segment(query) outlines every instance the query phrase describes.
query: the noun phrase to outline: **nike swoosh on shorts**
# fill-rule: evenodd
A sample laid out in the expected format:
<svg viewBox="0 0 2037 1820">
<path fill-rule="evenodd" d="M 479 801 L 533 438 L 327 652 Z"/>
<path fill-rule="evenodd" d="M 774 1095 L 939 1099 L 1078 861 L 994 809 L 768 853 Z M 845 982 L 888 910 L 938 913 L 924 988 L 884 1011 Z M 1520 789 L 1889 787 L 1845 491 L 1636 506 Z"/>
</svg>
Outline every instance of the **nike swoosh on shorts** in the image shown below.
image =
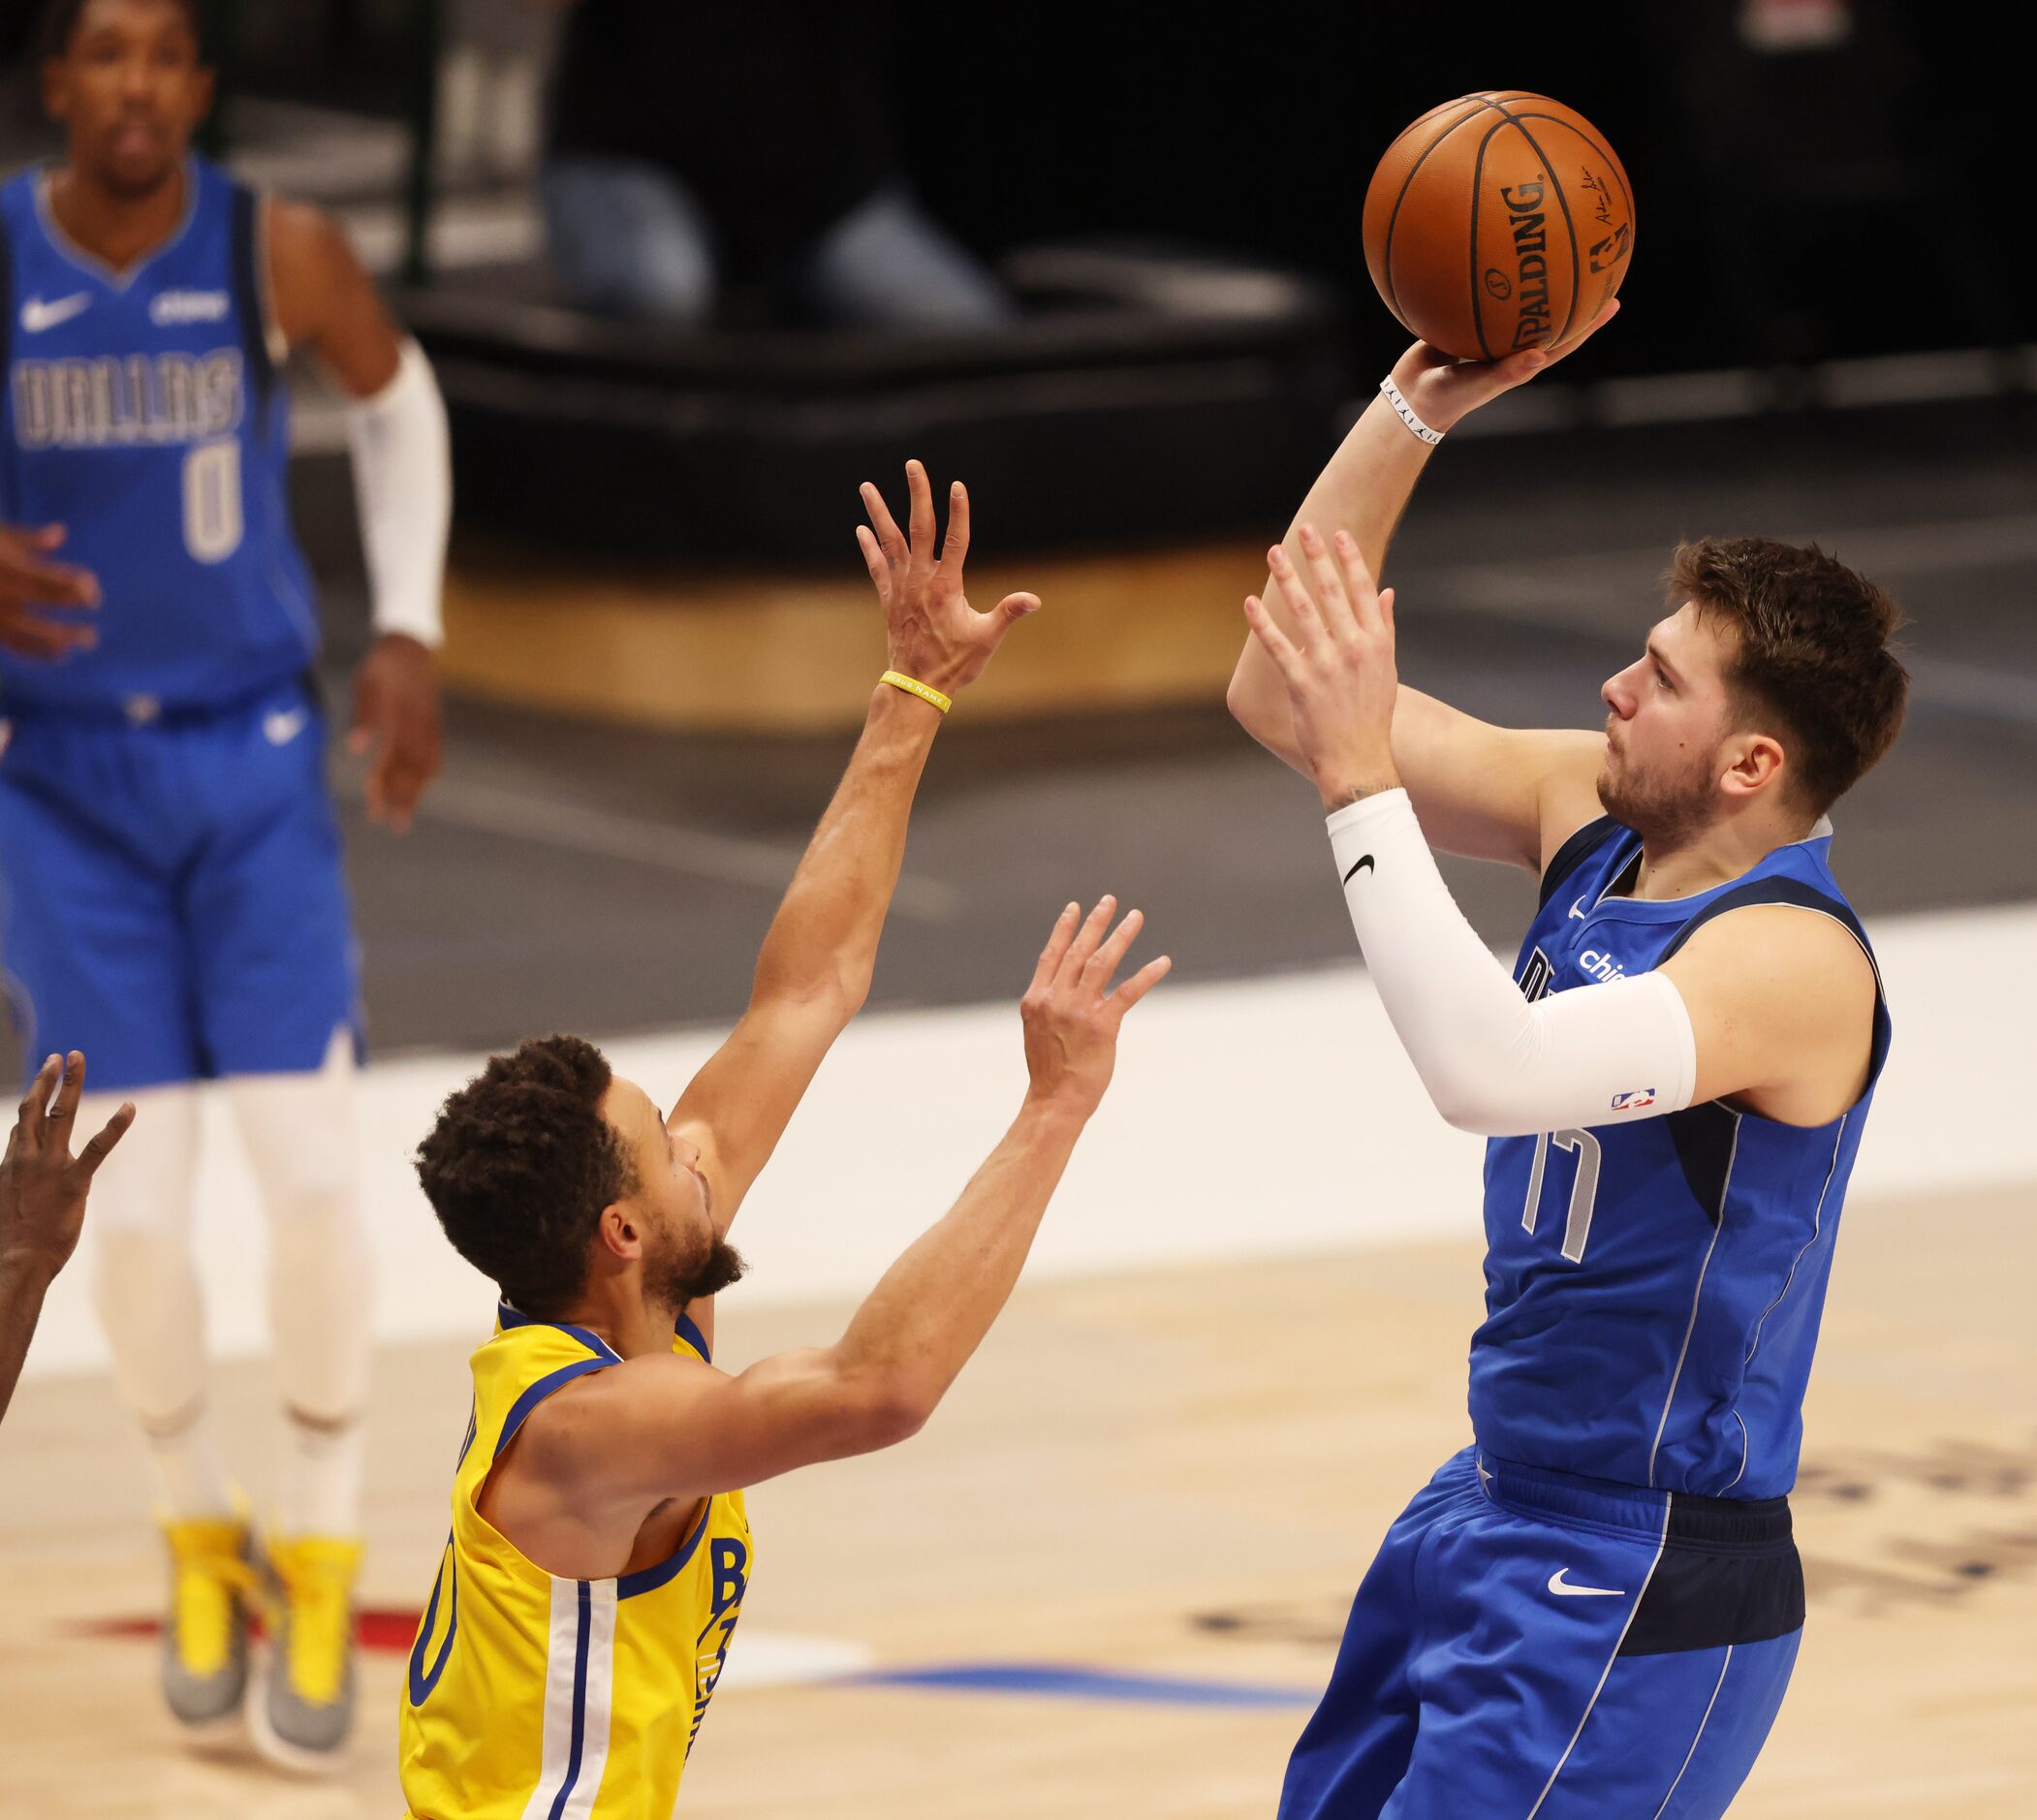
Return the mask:
<svg viewBox="0 0 2037 1820">
<path fill-rule="evenodd" d="M 1564 1568 L 1552 1574 L 1547 1584 L 1550 1591 L 1560 1596 L 1624 1596 L 1623 1589 L 1605 1588 L 1569 1584 L 1566 1579 L 1568 1569 Z"/>
</svg>

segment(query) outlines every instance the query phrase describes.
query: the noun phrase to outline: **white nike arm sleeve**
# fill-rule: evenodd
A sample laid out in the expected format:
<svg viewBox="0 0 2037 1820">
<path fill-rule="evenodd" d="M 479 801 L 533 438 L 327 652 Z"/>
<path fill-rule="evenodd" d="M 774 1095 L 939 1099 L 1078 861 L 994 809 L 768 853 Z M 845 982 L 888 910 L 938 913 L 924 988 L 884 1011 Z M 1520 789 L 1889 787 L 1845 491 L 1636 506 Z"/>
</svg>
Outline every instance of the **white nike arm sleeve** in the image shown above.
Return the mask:
<svg viewBox="0 0 2037 1820">
<path fill-rule="evenodd" d="M 405 339 L 396 375 L 379 392 L 355 402 L 347 415 L 364 556 L 371 585 L 373 625 L 379 633 L 403 633 L 435 649 L 442 640 L 441 597 L 452 503 L 450 442 L 446 411 L 427 359 L 415 340 Z"/>
<path fill-rule="evenodd" d="M 1531 1005 L 1461 914 L 1436 867 L 1406 792 L 1395 789 L 1337 810 L 1328 819 L 1332 850 L 1357 935 L 1384 1008 L 1439 1113 L 1457 1128 L 1495 1137 L 1604 1125 L 1678 1111 L 1689 1105 L 1696 1083 L 1695 1039 L 1687 1009 L 1675 984 L 1657 971 L 1557 993 Z"/>
</svg>

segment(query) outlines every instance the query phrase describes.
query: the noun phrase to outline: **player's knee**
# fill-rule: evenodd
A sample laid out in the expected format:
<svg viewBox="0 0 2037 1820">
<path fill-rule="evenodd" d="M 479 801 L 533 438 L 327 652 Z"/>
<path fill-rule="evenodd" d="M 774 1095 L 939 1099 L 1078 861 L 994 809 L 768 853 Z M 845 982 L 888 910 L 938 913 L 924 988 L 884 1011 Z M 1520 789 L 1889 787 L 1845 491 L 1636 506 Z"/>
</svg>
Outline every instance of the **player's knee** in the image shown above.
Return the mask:
<svg viewBox="0 0 2037 1820">
<path fill-rule="evenodd" d="M 94 1177 L 87 1223 L 102 1244 L 126 1234 L 158 1235 L 184 1245 L 191 1224 L 195 1153 L 199 1109 L 196 1089 L 186 1083 L 137 1090 L 125 1095 L 96 1093 L 83 1096 L 74 1128 L 85 1132 L 97 1130 L 111 1116 L 123 1097 L 134 1100 L 138 1112 L 133 1125 Z"/>
</svg>

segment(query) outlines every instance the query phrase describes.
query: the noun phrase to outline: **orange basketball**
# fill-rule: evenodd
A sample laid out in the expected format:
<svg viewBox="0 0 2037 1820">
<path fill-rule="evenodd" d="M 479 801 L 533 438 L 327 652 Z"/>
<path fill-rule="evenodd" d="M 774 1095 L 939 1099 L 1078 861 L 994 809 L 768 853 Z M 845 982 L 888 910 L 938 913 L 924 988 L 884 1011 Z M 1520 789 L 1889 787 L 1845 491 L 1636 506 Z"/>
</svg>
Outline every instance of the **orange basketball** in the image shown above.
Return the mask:
<svg viewBox="0 0 2037 1820">
<path fill-rule="evenodd" d="M 1461 359 L 1489 360 L 1534 346 L 1560 347 L 1587 327 L 1617 290 L 1627 270 L 1633 240 L 1633 201 L 1625 170 L 1596 130 L 1577 112 L 1545 97 L 1518 91 L 1468 94 L 1425 114 L 1399 135 L 1382 157 L 1365 195 L 1363 228 L 1368 269 L 1389 309 L 1416 336 Z"/>
</svg>

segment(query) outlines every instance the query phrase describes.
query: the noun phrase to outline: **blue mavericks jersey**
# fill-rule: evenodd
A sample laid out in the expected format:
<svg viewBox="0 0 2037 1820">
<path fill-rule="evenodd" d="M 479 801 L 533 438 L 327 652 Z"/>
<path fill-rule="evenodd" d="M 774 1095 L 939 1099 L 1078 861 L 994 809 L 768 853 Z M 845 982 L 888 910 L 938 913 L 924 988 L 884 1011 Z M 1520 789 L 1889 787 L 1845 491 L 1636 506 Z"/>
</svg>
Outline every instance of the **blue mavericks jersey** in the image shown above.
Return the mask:
<svg viewBox="0 0 2037 1820">
<path fill-rule="evenodd" d="M 1506 1461 L 1679 1492 L 1760 1500 L 1788 1492 L 1796 1476 L 1804 1395 L 1843 1197 L 1888 1045 L 1890 1024 L 1878 987 L 1868 1088 L 1839 1119 L 1815 1129 L 1788 1126 L 1711 1102 L 1665 1115 L 1583 1129 L 1490 1141 L 1485 1174 L 1487 1316 L 1471 1342 L 1469 1407 L 1480 1450 Z M 1834 918 L 1868 947 L 1828 866 L 1830 829 L 1770 854 L 1740 878 L 1688 898 L 1647 902 L 1620 894 L 1640 857 L 1640 837 L 1605 817 L 1574 834 L 1545 874 L 1542 906 L 1523 944 L 1516 977 L 1530 999 L 1649 970 L 1667 961 L 1704 922 L 1747 904 L 1789 903 Z M 1627 1099 L 1639 1110 L 1649 1087 L 1639 1082 Z"/>
<path fill-rule="evenodd" d="M 97 647 L 53 664 L 0 652 L 0 701 L 10 712 L 37 706 L 126 710 L 139 721 L 160 708 L 206 709 L 245 700 L 303 671 L 319 647 L 312 590 L 286 508 L 287 403 L 267 336 L 264 240 L 256 196 L 196 155 L 185 163 L 186 211 L 180 227 L 160 249 L 121 274 L 69 242 L 47 208 L 47 172 L 29 169 L 0 189 L 0 265 L 6 310 L 0 332 L 7 367 L 7 433 L 0 441 L 0 522 L 30 526 L 61 521 L 69 533 L 55 559 L 92 569 L 101 583 Z"/>
</svg>

